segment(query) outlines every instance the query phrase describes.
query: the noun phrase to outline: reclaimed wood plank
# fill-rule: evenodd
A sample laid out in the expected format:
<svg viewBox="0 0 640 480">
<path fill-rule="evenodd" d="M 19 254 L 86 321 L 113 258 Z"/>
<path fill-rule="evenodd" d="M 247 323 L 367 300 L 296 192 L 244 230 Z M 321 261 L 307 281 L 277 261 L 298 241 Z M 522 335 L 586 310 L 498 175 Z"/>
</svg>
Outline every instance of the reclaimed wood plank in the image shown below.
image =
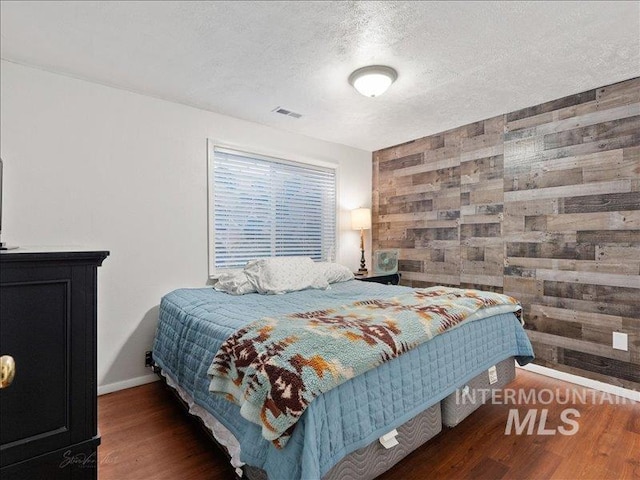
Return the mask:
<svg viewBox="0 0 640 480">
<path fill-rule="evenodd" d="M 583 370 L 590 370 L 611 377 L 619 378 L 633 382 L 640 383 L 640 368 L 626 359 L 626 355 L 620 355 L 616 353 L 607 355 L 599 353 L 587 352 L 582 350 L 565 348 L 563 364 L 570 366 L 577 367 Z M 609 350 L 606 346 L 603 350 Z"/>
<path fill-rule="evenodd" d="M 582 329 L 581 338 L 588 341 L 611 347 L 612 341 L 612 330 L 610 325 L 589 325 L 582 323 Z M 634 353 L 637 353 L 640 348 L 640 328 L 635 326 L 624 328 L 620 327 L 620 331 L 624 331 L 628 336 L 629 346 L 629 350 L 631 358 L 630 361 L 634 363 Z M 640 360 L 638 363 L 638 368 L 640 368 Z"/>
<path fill-rule="evenodd" d="M 586 213 L 576 213 L 553 215 L 546 216 L 547 232 L 563 231 L 602 230 L 636 230 L 640 229 L 640 210 L 623 210 L 621 211 L 613 211 Z"/>
<path fill-rule="evenodd" d="M 640 319 L 640 310 L 638 310 L 638 306 L 633 304 L 613 303 L 608 299 L 592 298 L 587 299 L 566 297 L 561 297 L 550 295 L 542 295 L 535 299 L 535 303 L 543 303 L 550 306 L 591 313 L 602 313 L 610 315 L 632 318 L 636 320 Z M 517 296 L 517 292 L 512 292 L 508 294 Z"/>
<path fill-rule="evenodd" d="M 599 101 L 595 100 L 581 105 L 580 108 L 572 107 L 528 118 L 520 122 L 508 122 L 507 127 L 508 131 L 505 135 L 505 141 L 518 138 L 523 138 L 559 132 L 619 119 L 640 115 L 640 102 L 630 103 L 625 102 L 621 105 L 602 109 Z"/>
<path fill-rule="evenodd" d="M 506 262 L 509 266 L 520 267 L 531 269 L 539 268 L 544 269 L 602 273 L 615 273 L 625 275 L 636 275 L 640 274 L 640 257 L 634 257 L 639 260 L 621 259 L 617 263 L 607 262 L 600 260 L 595 261 L 551 258 L 534 258 L 526 257 L 510 256 L 506 258 Z M 596 257 L 598 257 L 598 248 L 596 245 Z"/>
<path fill-rule="evenodd" d="M 543 159 L 542 161 L 530 163 L 527 171 L 536 170 L 541 170 L 548 172 L 577 168 L 582 168 L 585 174 L 590 171 L 595 170 L 601 170 L 607 168 L 616 168 L 618 164 L 624 160 L 624 155 L 625 149 L 619 149 L 600 152 L 565 157 L 561 158 Z M 628 148 L 629 152 L 634 148 Z M 598 177 L 593 181 L 599 181 Z"/>
<path fill-rule="evenodd" d="M 586 283 L 586 284 L 612 286 L 617 287 L 624 287 L 640 289 L 640 276 L 636 275 L 625 275 L 605 273 L 577 271 L 570 271 L 547 269 L 536 269 L 536 278 L 542 280 L 549 280 L 557 282 Z M 635 294 L 640 296 L 640 290 Z"/>
<path fill-rule="evenodd" d="M 460 274 L 450 274 L 450 275 L 433 272 L 427 273 L 409 272 L 403 273 L 403 279 L 414 281 L 418 281 L 429 282 L 430 284 L 441 285 L 456 285 L 456 286 L 460 284 Z"/>
<path fill-rule="evenodd" d="M 506 245 L 506 257 L 521 257 L 538 258 L 561 259 L 586 260 L 595 260 L 595 245 L 587 243 L 583 243 L 554 241 L 548 241 L 548 235 L 544 234 L 545 236 L 541 242 L 508 242 Z"/>
<path fill-rule="evenodd" d="M 396 214 L 379 215 L 377 221 L 378 222 L 388 222 L 392 223 L 398 221 L 414 221 L 429 220 L 433 220 L 437 219 L 437 211 L 424 211 L 422 212 L 410 212 L 406 213 Z"/>
<path fill-rule="evenodd" d="M 560 99 L 548 102 L 532 107 L 528 107 L 507 114 L 506 117 L 507 122 L 511 122 L 513 121 L 547 112 L 551 112 L 565 107 L 587 102 L 591 101 L 596 99 L 596 89 L 589 91 L 567 96 Z"/>
<path fill-rule="evenodd" d="M 636 99 L 640 99 L 640 76 L 635 78 L 613 84 L 596 89 L 596 99 L 601 102 L 607 99 L 613 98 L 617 98 L 626 94 L 631 94 Z"/>
<path fill-rule="evenodd" d="M 558 208 L 559 212 L 564 214 L 575 213 L 612 212 L 621 211 L 636 210 L 640 209 L 640 192 L 629 192 L 627 193 L 619 193 L 592 195 L 577 197 L 572 197 L 560 199 Z"/>
<path fill-rule="evenodd" d="M 461 205 L 460 212 L 461 216 L 493 216 L 498 215 L 502 220 L 502 214 L 504 210 L 504 204 L 477 204 L 475 205 Z M 461 195 L 462 198 L 462 192 Z"/>
<path fill-rule="evenodd" d="M 496 246 L 500 246 L 504 245 L 502 238 L 498 237 L 472 237 L 468 238 L 459 240 L 461 246 L 466 247 L 481 247 Z"/>
<path fill-rule="evenodd" d="M 596 259 L 601 262 L 605 262 L 622 261 L 626 262 L 630 261 L 634 261 L 640 262 L 640 246 L 613 246 L 597 245 L 595 253 Z"/>
<path fill-rule="evenodd" d="M 601 246 L 609 245 L 624 244 L 628 246 L 636 246 L 640 245 L 640 230 L 582 230 L 577 232 L 577 242 L 584 244 L 597 244 Z"/>
<path fill-rule="evenodd" d="M 544 150 L 549 150 L 576 145 L 588 142 L 601 141 L 606 139 L 617 138 L 637 132 L 640 126 L 640 116 L 636 115 L 631 117 L 621 118 L 615 120 L 559 132 L 547 134 L 543 136 L 544 146 Z"/>
<path fill-rule="evenodd" d="M 384 161 L 399 158 L 414 154 L 418 154 L 428 150 L 439 148 L 443 147 L 443 137 L 440 135 L 434 135 L 425 137 L 381 150 L 377 151 L 377 160 Z"/>
<path fill-rule="evenodd" d="M 422 261 L 416 260 L 399 259 L 398 264 L 398 269 L 403 272 L 424 272 L 424 265 Z"/>
<path fill-rule="evenodd" d="M 569 298 L 594 301 L 595 300 L 618 304 L 619 305 L 624 304 L 633 306 L 637 308 L 638 304 L 638 289 L 634 287 L 623 287 L 584 283 L 570 283 L 561 281 L 547 280 L 540 280 L 543 284 L 543 295 L 565 298 Z"/>
<path fill-rule="evenodd" d="M 455 209 L 459 210 L 461 204 L 460 195 L 460 191 L 459 187 L 457 188 L 452 188 L 440 195 L 434 198 L 434 209 L 439 210 L 451 210 Z"/>
<path fill-rule="evenodd" d="M 486 205 L 491 204 L 502 204 L 504 201 L 504 194 L 502 189 L 493 189 L 489 190 L 477 190 L 471 191 L 469 199 L 472 204 L 482 204 Z"/>
<path fill-rule="evenodd" d="M 423 164 L 423 153 L 421 152 L 395 159 L 387 159 L 379 162 L 378 167 L 380 171 L 390 171 L 388 170 L 398 171 L 396 170 Z"/>
<path fill-rule="evenodd" d="M 539 297 L 543 292 L 543 282 L 535 279 L 504 276 L 503 284 L 505 293 L 516 297 L 522 300 L 521 296 L 529 294 L 535 298 Z"/>
<path fill-rule="evenodd" d="M 476 273 L 481 275 L 502 276 L 504 267 L 501 262 L 495 262 L 487 261 L 482 257 L 475 257 L 479 260 L 465 259 L 461 259 L 461 265 L 462 273 L 467 274 L 471 274 Z"/>
<path fill-rule="evenodd" d="M 578 185 L 584 182 L 582 166 L 570 169 L 547 171 L 543 169 L 535 170 L 531 170 L 527 173 L 509 174 L 504 174 L 504 183 L 505 191 L 518 191 L 572 185 Z"/>
<path fill-rule="evenodd" d="M 480 214 L 476 215 L 475 214 L 471 215 L 461 215 L 460 220 L 460 224 L 483 224 L 500 222 L 503 218 L 501 214 L 493 215 L 488 215 Z"/>
<path fill-rule="evenodd" d="M 407 195 L 419 193 L 430 192 L 436 192 L 440 189 L 440 185 L 413 185 L 403 186 L 397 187 L 393 189 L 393 195 Z M 409 179 L 409 183 L 411 181 L 411 177 L 404 177 Z M 436 196 L 434 194 L 434 199 Z"/>
<path fill-rule="evenodd" d="M 378 211 L 379 215 L 383 215 L 405 213 L 409 213 L 431 211 L 433 206 L 433 199 L 428 199 L 426 200 L 421 200 L 410 202 L 392 202 L 380 205 Z"/>
<path fill-rule="evenodd" d="M 469 273 L 464 272 L 460 274 L 459 283 L 472 284 L 477 288 L 484 290 L 489 290 L 484 287 L 498 287 L 502 288 L 503 286 L 504 277 L 499 274 L 494 275 L 490 275 L 478 273 Z"/>
<path fill-rule="evenodd" d="M 531 190 L 504 191 L 504 202 L 536 200 L 553 198 L 587 196 L 592 195 L 618 193 L 626 193 L 632 191 L 631 181 L 627 179 L 622 180 L 601 182 L 595 182 L 586 184 L 551 187 Z"/>
<path fill-rule="evenodd" d="M 582 324 L 578 321 L 557 321 L 557 319 L 549 319 L 532 314 L 528 315 L 526 320 L 527 330 L 545 333 L 562 337 L 566 337 L 578 339 L 582 339 Z"/>
<path fill-rule="evenodd" d="M 457 152 L 451 152 L 451 156 L 447 156 L 445 152 L 439 152 L 444 158 L 435 161 L 433 158 L 427 158 L 423 164 L 404 168 L 396 169 L 391 173 L 393 177 L 411 176 L 417 174 L 431 172 L 435 170 L 439 170 L 457 167 L 460 165 L 460 161 Z"/>
<path fill-rule="evenodd" d="M 438 185 L 442 188 L 456 187 L 460 185 L 460 179 L 459 166 L 455 166 L 450 168 L 428 171 L 430 172 L 418 173 L 411 175 L 411 179 L 412 185 L 429 185 L 433 184 Z"/>
<path fill-rule="evenodd" d="M 529 143 L 516 144 L 516 142 L 506 142 L 504 147 L 505 165 L 505 171 L 509 172 L 514 171 L 518 171 L 523 168 L 528 169 L 531 164 L 537 162 L 544 162 L 552 160 L 614 150 L 627 148 L 637 146 L 640 142 L 640 135 L 637 131 L 631 130 L 632 133 L 626 135 L 603 140 L 587 141 L 578 144 L 551 149 L 542 149 L 543 141 L 541 137 L 535 137 L 532 139 L 526 139 Z"/>
<path fill-rule="evenodd" d="M 544 199 L 517 201 L 507 200 L 504 206 L 505 218 L 507 215 L 519 217 L 554 214 L 559 213 L 558 202 L 558 198 L 546 198 Z"/>
<path fill-rule="evenodd" d="M 486 157 L 503 155 L 504 151 L 504 144 L 499 144 L 495 145 L 486 146 L 480 149 L 463 152 L 460 153 L 460 162 L 466 162 Z"/>
<path fill-rule="evenodd" d="M 501 224 L 494 219 L 494 223 L 471 223 L 460 225 L 460 239 L 463 240 L 472 237 L 501 237 Z"/>
<path fill-rule="evenodd" d="M 504 183 L 503 178 L 495 178 L 497 179 L 486 180 L 482 182 L 469 183 L 460 185 L 461 192 L 481 192 L 487 190 L 496 191 L 500 193 L 500 198 L 502 198 L 502 194 Z"/>
<path fill-rule="evenodd" d="M 543 304 L 532 304 L 530 311 L 531 315 L 535 315 L 554 320 L 573 322 L 578 322 L 582 325 L 599 326 L 606 325 L 610 327 L 614 330 L 622 329 L 624 324 L 630 325 L 634 319 L 622 316 L 599 313 L 581 311 L 567 308 L 559 308 Z"/>
</svg>

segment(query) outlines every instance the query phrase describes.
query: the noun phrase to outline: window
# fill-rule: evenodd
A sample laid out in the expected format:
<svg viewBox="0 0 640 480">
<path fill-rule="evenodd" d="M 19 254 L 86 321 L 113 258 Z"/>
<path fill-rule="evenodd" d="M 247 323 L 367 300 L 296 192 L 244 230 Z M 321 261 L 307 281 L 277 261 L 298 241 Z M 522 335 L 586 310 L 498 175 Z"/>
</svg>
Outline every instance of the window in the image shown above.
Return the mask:
<svg viewBox="0 0 640 480">
<path fill-rule="evenodd" d="M 210 149 L 210 208 L 209 212 L 210 236 L 210 273 L 218 269 L 241 267 L 250 259 L 261 257 L 280 256 L 308 256 L 315 260 L 330 261 L 334 259 L 336 240 L 336 173 L 334 169 L 298 163 L 217 147 Z"/>
</svg>

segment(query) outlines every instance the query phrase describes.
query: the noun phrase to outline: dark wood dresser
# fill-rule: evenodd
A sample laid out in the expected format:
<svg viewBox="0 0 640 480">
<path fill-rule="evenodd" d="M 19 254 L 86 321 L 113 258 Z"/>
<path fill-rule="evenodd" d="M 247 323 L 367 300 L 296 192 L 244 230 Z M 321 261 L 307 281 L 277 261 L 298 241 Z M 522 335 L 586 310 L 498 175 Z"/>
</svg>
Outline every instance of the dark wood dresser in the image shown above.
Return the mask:
<svg viewBox="0 0 640 480">
<path fill-rule="evenodd" d="M 95 251 L 31 249 L 0 251 L 0 354 L 3 358 L 2 387 L 0 391 L 0 475 L 1 479 L 97 479 L 97 450 L 100 440 L 97 430 L 97 385 L 96 372 L 97 268 L 110 253 L 105 251 Z"/>
</svg>

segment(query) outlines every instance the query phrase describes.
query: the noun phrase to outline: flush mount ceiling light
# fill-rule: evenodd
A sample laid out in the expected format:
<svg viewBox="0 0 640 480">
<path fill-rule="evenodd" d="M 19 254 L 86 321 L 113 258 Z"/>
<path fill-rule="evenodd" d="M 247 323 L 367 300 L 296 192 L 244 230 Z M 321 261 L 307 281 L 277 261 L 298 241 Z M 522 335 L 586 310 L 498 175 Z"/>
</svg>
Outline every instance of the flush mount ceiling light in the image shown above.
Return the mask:
<svg viewBox="0 0 640 480">
<path fill-rule="evenodd" d="M 361 94 L 368 97 L 376 97 L 384 93 L 397 78 L 397 73 L 392 67 L 377 65 L 372 66 L 368 66 L 355 70 L 349 77 L 349 83 Z"/>
</svg>

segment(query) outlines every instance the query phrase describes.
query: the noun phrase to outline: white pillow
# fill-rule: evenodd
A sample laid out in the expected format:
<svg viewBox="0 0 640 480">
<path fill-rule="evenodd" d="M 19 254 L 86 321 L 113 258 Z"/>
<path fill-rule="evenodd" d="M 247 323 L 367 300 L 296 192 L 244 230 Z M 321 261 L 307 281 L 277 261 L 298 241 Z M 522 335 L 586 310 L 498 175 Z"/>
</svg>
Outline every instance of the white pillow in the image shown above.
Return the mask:
<svg viewBox="0 0 640 480">
<path fill-rule="evenodd" d="M 210 275 L 210 279 L 214 281 L 214 283 L 218 281 L 221 277 L 231 273 L 243 272 L 243 268 L 238 268 L 240 269 L 224 269 L 215 271 L 214 273 Z"/>
<path fill-rule="evenodd" d="M 234 295 L 243 295 L 249 293 L 256 293 L 256 288 L 252 285 L 244 271 L 240 270 L 232 270 L 218 275 L 218 279 L 214 286 L 215 290 L 225 292 Z"/>
<path fill-rule="evenodd" d="M 306 289 L 328 289 L 328 284 L 322 272 L 317 267 L 314 261 L 308 257 L 274 257 L 249 261 L 246 265 L 244 271 L 250 282 L 260 294 L 279 294 Z"/>
<path fill-rule="evenodd" d="M 321 271 L 324 277 L 329 284 L 334 283 L 341 282 L 353 279 L 354 275 L 349 268 L 343 265 L 337 263 L 329 262 L 317 262 L 316 265 L 320 272 Z"/>
</svg>

